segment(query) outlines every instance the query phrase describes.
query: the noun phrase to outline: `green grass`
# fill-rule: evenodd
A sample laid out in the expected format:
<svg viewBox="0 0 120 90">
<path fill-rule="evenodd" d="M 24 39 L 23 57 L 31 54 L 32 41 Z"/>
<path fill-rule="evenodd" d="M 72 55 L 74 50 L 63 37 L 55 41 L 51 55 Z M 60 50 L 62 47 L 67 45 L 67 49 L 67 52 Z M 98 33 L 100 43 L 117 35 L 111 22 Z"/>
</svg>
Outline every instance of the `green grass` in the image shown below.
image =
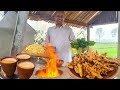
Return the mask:
<svg viewBox="0 0 120 90">
<path fill-rule="evenodd" d="M 117 56 L 117 43 L 96 43 L 92 48 L 93 50 L 97 50 L 99 54 L 105 53 L 106 52 L 107 53 L 107 57 L 114 58 L 118 57 Z"/>
<path fill-rule="evenodd" d="M 117 43 L 96 43 L 95 45 L 91 47 L 93 51 L 94 50 L 97 50 L 99 54 L 101 54 L 106 52 L 107 53 L 107 57 L 114 58 L 118 57 L 117 56 Z M 72 48 L 72 53 L 75 54 L 75 50 L 73 49 Z M 78 50 L 78 52 L 81 52 L 81 50 Z"/>
</svg>

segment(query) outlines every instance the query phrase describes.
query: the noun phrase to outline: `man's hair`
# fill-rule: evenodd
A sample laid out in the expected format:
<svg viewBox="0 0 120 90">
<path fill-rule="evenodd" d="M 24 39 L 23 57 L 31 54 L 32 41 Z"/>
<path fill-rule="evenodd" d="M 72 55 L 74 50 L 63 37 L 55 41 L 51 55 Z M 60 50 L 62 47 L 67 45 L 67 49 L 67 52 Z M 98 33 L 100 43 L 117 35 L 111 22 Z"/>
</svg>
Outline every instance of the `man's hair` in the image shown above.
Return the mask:
<svg viewBox="0 0 120 90">
<path fill-rule="evenodd" d="M 55 11 L 54 15 L 53 15 L 54 17 L 57 13 L 61 13 L 65 14 L 65 12 L 63 11 Z"/>
</svg>

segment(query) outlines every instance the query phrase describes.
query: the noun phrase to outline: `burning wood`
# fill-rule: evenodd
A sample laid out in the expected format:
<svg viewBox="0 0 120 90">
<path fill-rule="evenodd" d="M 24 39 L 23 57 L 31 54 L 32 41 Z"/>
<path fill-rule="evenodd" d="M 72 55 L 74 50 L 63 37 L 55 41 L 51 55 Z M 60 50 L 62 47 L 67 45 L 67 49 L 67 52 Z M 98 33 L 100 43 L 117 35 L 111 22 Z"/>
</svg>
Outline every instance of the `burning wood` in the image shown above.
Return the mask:
<svg viewBox="0 0 120 90">
<path fill-rule="evenodd" d="M 41 67 L 37 74 L 38 77 L 49 78 L 51 78 L 59 76 L 60 74 L 56 64 L 57 60 L 58 60 L 57 55 L 55 52 L 55 49 L 51 47 L 53 46 L 49 43 L 46 45 L 46 49 L 47 49 L 50 56 L 50 60 L 47 61 L 47 65 L 46 69 L 44 69 Z"/>
</svg>

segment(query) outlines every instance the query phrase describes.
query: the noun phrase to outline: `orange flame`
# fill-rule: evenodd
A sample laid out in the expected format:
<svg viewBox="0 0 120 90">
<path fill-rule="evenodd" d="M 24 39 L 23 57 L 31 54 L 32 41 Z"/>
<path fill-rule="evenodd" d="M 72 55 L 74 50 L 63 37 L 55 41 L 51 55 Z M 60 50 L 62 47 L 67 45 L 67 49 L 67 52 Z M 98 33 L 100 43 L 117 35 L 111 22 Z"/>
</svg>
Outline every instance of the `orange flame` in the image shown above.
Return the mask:
<svg viewBox="0 0 120 90">
<path fill-rule="evenodd" d="M 47 68 L 46 69 L 42 69 L 38 71 L 37 76 L 46 78 L 50 78 L 59 76 L 60 74 L 58 70 L 56 64 L 57 59 L 58 60 L 56 52 L 55 54 L 55 49 L 53 49 L 51 44 L 49 42 L 46 46 L 47 49 L 50 56 L 50 60 L 47 61 Z"/>
</svg>

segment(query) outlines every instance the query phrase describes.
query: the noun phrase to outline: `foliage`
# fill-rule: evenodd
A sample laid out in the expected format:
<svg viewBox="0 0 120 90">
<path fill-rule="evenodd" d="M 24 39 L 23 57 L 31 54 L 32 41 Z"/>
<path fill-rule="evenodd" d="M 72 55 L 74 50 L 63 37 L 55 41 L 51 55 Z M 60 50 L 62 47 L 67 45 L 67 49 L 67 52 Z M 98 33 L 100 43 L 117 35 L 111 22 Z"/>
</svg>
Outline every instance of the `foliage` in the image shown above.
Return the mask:
<svg viewBox="0 0 120 90">
<path fill-rule="evenodd" d="M 112 37 L 115 37 L 117 34 L 117 28 L 115 28 L 111 31 Z"/>
<path fill-rule="evenodd" d="M 85 38 L 86 36 L 85 30 L 81 30 L 75 34 L 77 38 Z"/>
<path fill-rule="evenodd" d="M 104 32 L 103 32 L 102 28 L 98 28 L 96 32 L 96 34 L 99 38 L 99 42 L 100 42 L 100 38 L 104 36 Z"/>
<path fill-rule="evenodd" d="M 86 41 L 85 38 L 80 38 L 82 39 L 77 38 L 77 39 L 71 42 L 72 49 L 73 48 L 74 48 L 78 50 L 80 48 L 84 48 L 86 49 L 90 46 L 92 46 L 96 43 L 93 41 Z"/>
<path fill-rule="evenodd" d="M 39 31 L 36 35 L 35 33 L 34 39 L 35 43 L 39 43 L 40 44 L 44 42 L 45 40 L 45 35 L 46 35 L 44 31 Z"/>
</svg>

